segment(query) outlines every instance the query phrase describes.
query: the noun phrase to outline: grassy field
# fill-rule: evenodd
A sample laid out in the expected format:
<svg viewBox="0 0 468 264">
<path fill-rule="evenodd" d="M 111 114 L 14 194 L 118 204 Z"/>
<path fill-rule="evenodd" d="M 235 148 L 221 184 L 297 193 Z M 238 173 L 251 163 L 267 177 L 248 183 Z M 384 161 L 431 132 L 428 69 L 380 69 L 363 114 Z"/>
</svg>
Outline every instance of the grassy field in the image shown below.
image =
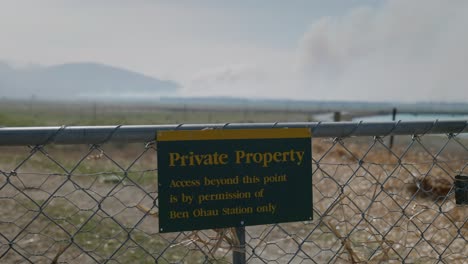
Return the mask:
<svg viewBox="0 0 468 264">
<path fill-rule="evenodd" d="M 0 170 L 5 171 L 17 170 L 17 176 L 12 176 L 12 181 L 21 191 L 8 188 L 1 190 L 2 213 L 10 216 L 0 218 L 0 228 L 5 236 L 11 238 L 24 227 L 26 232 L 17 238 L 18 244 L 26 251 L 20 251 L 38 263 L 48 263 L 55 258 L 68 262 L 92 263 L 94 259 L 101 261 L 114 253 L 121 263 L 147 263 L 153 260 L 149 255 L 162 255 L 158 263 L 204 263 L 206 256 L 199 249 L 209 247 L 201 245 L 193 248 L 193 243 L 186 240 L 191 234 L 160 236 L 157 231 L 157 217 L 146 215 L 141 208 L 153 208 L 152 202 L 157 195 L 156 184 L 155 150 L 151 149 L 129 168 L 131 164 L 144 150 L 141 144 L 124 145 L 106 145 L 89 153 L 89 146 L 45 146 L 47 156 L 39 152 L 28 158 L 31 149 L 27 147 L 2 147 L 0 153 Z M 114 125 L 118 124 L 127 125 L 190 123 L 312 121 L 311 115 L 303 113 L 256 111 L 249 109 L 212 110 L 190 109 L 183 106 L 162 107 L 155 104 L 132 105 L 128 104 L 81 102 L 49 102 L 0 100 L 0 126 Z M 210 262 L 227 263 L 223 255 L 229 251 L 220 248 L 214 252 Z M 207 231 L 196 235 L 209 242 L 216 236 L 216 232 Z M 3 259 L 9 261 L 22 260 L 17 254 L 9 253 Z M 66 184 L 57 189 L 66 179 L 68 172 L 73 175 Z M 103 200 L 102 211 L 98 209 L 96 201 Z M 74 244 L 70 246 L 69 236 L 74 236 Z M 91 257 L 81 251 L 92 251 Z M 27 219 L 35 219 L 30 226 Z M 25 160 L 18 170 L 14 168 Z M 9 220 L 17 220 L 13 225 Z M 130 241 L 126 232 L 130 232 Z M 112 157 L 108 159 L 103 153 Z M 78 164 L 84 155 L 85 159 Z M 73 186 L 81 186 L 78 190 Z"/>
<path fill-rule="evenodd" d="M 312 140 L 314 174 L 313 181 L 314 221 L 246 227 L 249 263 L 310 263 L 309 258 L 319 263 L 331 261 L 337 263 L 401 263 L 403 259 L 413 263 L 437 262 L 440 253 L 446 263 L 463 263 L 468 245 L 466 238 L 468 234 L 467 211 L 455 205 L 451 182 L 454 175 L 467 172 L 467 141 L 439 136 L 423 136 L 418 142 L 409 136 L 396 138 L 392 154 L 386 147 L 387 139 L 379 141 L 371 137 L 346 138 L 339 142 L 326 138 L 316 138 Z M 35 263 L 76 263 L 92 263 L 111 259 L 110 263 L 154 263 L 154 257 L 160 263 L 230 263 L 235 238 L 224 230 L 207 230 L 192 232 L 160 234 L 158 230 L 157 181 L 156 146 L 141 143 L 94 146 L 48 145 L 41 149 L 26 146 L 14 147 L 0 147 L 0 254 L 0 260 L 9 263 L 22 262 L 22 254 Z M 91 125 L 234 122 L 310 121 L 312 117 L 306 114 L 247 111 L 194 111 L 182 108 L 170 109 L 154 106 L 82 103 L 58 104 L 3 101 L 0 105 L 0 126 Z M 14 241 L 14 250 L 9 249 L 9 240 Z"/>
<path fill-rule="evenodd" d="M 77 102 L 49 102 L 27 101 L 18 101 L 0 100 L 0 126 L 48 126 L 71 125 L 128 125 L 190 123 L 260 122 L 276 122 L 313 121 L 313 115 L 308 113 L 281 111 L 261 111 L 253 109 L 196 109 L 183 106 L 159 106 L 156 101 L 154 104 L 144 103 L 145 104 Z"/>
</svg>

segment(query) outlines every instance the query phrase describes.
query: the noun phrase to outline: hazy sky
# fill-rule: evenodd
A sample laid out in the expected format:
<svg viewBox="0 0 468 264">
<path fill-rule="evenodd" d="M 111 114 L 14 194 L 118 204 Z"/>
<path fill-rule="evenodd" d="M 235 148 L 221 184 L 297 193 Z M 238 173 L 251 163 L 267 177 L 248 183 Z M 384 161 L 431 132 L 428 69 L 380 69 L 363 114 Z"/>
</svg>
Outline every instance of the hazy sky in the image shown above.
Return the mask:
<svg viewBox="0 0 468 264">
<path fill-rule="evenodd" d="M 216 0 L 180 1 L 128 0 L 0 0 L 0 59 L 20 67 L 30 64 L 50 65 L 70 62 L 93 61 L 121 67 L 159 78 L 175 80 L 183 85 L 182 95 L 224 95 L 307 99 L 437 101 L 468 101 L 468 1 L 462 0 L 298 0 L 294 1 L 272 0 L 247 0 L 225 1 Z"/>
</svg>

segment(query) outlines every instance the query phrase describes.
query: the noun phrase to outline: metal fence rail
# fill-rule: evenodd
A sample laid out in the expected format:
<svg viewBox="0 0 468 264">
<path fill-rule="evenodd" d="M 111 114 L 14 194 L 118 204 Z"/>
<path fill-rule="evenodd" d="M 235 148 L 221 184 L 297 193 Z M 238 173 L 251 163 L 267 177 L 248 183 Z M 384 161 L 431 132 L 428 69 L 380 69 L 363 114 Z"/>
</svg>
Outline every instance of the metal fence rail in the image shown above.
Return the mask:
<svg viewBox="0 0 468 264">
<path fill-rule="evenodd" d="M 0 128 L 0 145 L 33 145 L 54 143 L 57 144 L 95 144 L 121 142 L 129 143 L 134 142 L 149 142 L 154 140 L 157 131 L 168 130 L 190 130 L 213 129 L 237 129 L 260 128 L 299 128 L 304 127 L 311 128 L 314 137 L 334 137 L 367 136 L 410 135 L 414 134 L 418 135 L 450 133 L 455 134 L 468 132 L 468 121 L 464 120 L 456 121 L 441 121 L 437 120 L 432 122 L 425 121 L 413 122 L 398 121 L 398 122 L 342 122 L 338 123 L 330 122 L 263 123 L 254 123 L 250 124 L 240 123 L 210 124 L 186 124 L 164 125 L 138 126 L 105 126 L 83 127 L 78 126 L 70 127 L 32 127 Z"/>
<path fill-rule="evenodd" d="M 234 260 L 240 263 L 244 255 L 248 263 L 464 263 L 468 249 L 468 210 L 466 205 L 456 205 L 454 181 L 455 175 L 468 175 L 468 121 L 354 123 L 189 124 L 152 126 L 56 127 L 0 128 L 0 263 L 230 263 Z M 182 129 L 273 128 L 309 127 L 312 131 L 314 221 L 245 227 L 245 233 L 230 229 L 222 229 L 162 234 L 158 232 L 157 144 L 155 140 L 156 131 Z M 397 136 L 392 148 L 387 137 Z"/>
</svg>

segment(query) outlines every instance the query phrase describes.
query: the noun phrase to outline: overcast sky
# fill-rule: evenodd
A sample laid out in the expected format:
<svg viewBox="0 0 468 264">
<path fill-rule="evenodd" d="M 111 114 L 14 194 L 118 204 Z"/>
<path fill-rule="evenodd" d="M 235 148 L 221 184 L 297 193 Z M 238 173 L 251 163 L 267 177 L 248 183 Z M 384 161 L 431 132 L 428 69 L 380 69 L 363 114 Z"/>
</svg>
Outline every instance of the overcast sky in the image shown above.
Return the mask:
<svg viewBox="0 0 468 264">
<path fill-rule="evenodd" d="M 24 67 L 30 64 L 49 65 L 71 62 L 97 62 L 125 68 L 159 78 L 173 80 L 183 84 L 181 95 L 217 95 L 309 99 L 393 101 L 468 101 L 468 1 L 462 0 L 291 0 L 225 1 L 215 0 L 181 1 L 127 0 L 0 0 L 0 59 L 18 67 Z"/>
</svg>

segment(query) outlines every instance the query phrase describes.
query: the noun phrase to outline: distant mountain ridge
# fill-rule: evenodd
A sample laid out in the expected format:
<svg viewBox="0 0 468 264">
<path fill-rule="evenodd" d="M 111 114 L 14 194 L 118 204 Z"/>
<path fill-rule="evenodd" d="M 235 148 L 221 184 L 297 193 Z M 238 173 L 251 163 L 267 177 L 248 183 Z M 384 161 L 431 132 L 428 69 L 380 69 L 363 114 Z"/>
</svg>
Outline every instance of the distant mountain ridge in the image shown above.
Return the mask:
<svg viewBox="0 0 468 264">
<path fill-rule="evenodd" d="M 18 69 L 12 67 L 5 63 L 0 62 L 0 96 L 10 98 L 18 98 L 35 96 L 39 98 L 60 98 L 72 96 L 112 96 L 116 96 L 135 93 L 143 94 L 147 93 L 156 96 L 175 94 L 180 85 L 172 80 L 162 80 L 124 69 L 97 63 L 72 63 L 50 66 L 35 66 Z"/>
</svg>

